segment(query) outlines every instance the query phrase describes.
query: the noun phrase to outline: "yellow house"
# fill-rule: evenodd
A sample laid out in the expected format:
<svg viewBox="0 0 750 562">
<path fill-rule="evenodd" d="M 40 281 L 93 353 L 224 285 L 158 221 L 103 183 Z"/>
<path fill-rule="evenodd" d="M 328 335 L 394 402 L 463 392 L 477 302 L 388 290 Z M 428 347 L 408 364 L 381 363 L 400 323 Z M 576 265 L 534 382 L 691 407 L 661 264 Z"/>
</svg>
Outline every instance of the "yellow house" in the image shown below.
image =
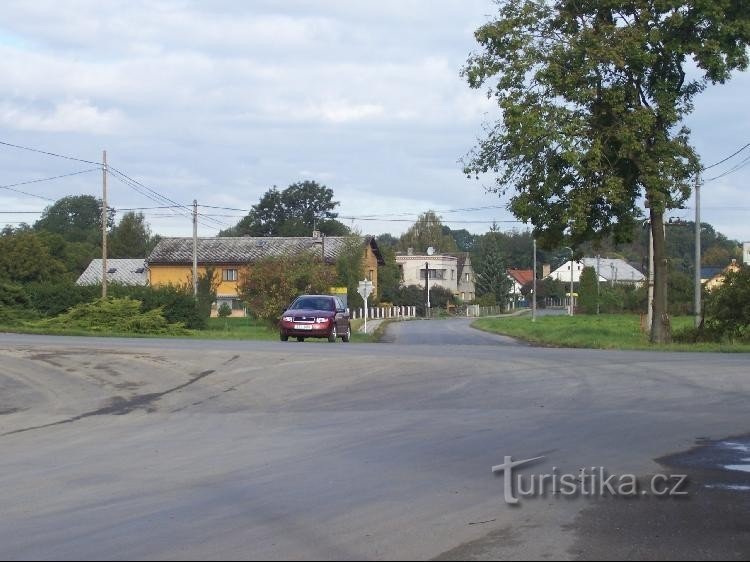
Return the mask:
<svg viewBox="0 0 750 562">
<path fill-rule="evenodd" d="M 239 284 L 242 271 L 262 258 L 301 255 L 318 251 L 327 263 L 334 264 L 346 246 L 348 237 L 313 236 L 309 237 L 218 237 L 197 239 L 197 258 L 199 275 L 205 273 L 207 265 L 215 268 L 218 279 L 217 301 L 213 314 L 224 302 L 231 306 L 234 316 L 244 316 L 245 308 L 239 297 Z M 165 238 L 160 241 L 147 259 L 150 286 L 192 284 L 193 248 L 193 238 Z M 364 253 L 363 276 L 372 281 L 376 292 L 378 265 L 385 264 L 374 237 L 366 237 L 362 239 Z"/>
<path fill-rule="evenodd" d="M 708 280 L 705 284 L 706 289 L 710 292 L 724 285 L 726 278 L 726 274 L 730 272 L 738 272 L 740 269 L 736 259 L 733 259 L 731 264 L 722 272 L 716 275 L 712 278 Z"/>
</svg>

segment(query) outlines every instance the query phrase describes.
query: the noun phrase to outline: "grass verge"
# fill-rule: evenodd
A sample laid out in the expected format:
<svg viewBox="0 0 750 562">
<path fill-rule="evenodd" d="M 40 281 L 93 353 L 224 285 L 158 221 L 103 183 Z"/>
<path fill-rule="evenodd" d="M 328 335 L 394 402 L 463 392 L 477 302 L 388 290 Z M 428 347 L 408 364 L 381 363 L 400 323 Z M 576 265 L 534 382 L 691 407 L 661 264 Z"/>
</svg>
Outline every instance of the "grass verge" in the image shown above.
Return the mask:
<svg viewBox="0 0 750 562">
<path fill-rule="evenodd" d="M 738 343 L 712 343 L 655 345 L 650 343 L 647 336 L 641 329 L 640 317 L 636 315 L 563 316 L 541 316 L 533 323 L 529 317 L 483 318 L 472 323 L 474 327 L 484 331 L 515 337 L 535 344 L 554 347 L 589 348 L 635 350 L 710 352 L 750 352 L 750 344 Z M 672 321 L 673 333 L 692 325 L 693 317 L 674 317 Z"/>
</svg>

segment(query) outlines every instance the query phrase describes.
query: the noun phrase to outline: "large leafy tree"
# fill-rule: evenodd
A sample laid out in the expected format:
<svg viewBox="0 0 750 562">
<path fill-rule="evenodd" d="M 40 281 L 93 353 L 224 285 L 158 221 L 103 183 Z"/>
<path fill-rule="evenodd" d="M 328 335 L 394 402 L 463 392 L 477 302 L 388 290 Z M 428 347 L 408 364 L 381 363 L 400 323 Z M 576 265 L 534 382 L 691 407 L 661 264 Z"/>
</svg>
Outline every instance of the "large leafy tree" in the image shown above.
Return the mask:
<svg viewBox="0 0 750 562">
<path fill-rule="evenodd" d="M 66 269 L 63 263 L 52 255 L 44 237 L 37 233 L 25 231 L 21 233 L 0 235 L 0 278 L 15 283 L 45 282 L 45 283 L 58 281 L 65 275 Z"/>
<path fill-rule="evenodd" d="M 427 211 L 419 216 L 417 220 L 399 239 L 399 250 L 406 251 L 412 248 L 417 254 L 424 253 L 429 247 L 433 247 L 438 253 L 454 253 L 458 251 L 457 245 L 449 230 L 447 234 L 440 217 L 433 211 Z"/>
<path fill-rule="evenodd" d="M 66 196 L 58 200 L 53 204 L 45 209 L 41 217 L 34 225 L 35 230 L 48 232 L 62 235 L 68 242 L 84 242 L 95 244 L 101 244 L 102 212 L 102 201 L 91 195 Z M 107 228 L 111 228 L 114 223 L 114 211 L 110 210 L 107 217 Z"/>
<path fill-rule="evenodd" d="M 748 64 L 747 46 L 750 39 L 750 12 L 746 2 L 737 0 L 507 0 L 500 4 L 498 17 L 475 32 L 482 51 L 470 57 L 463 72 L 471 87 L 486 87 L 498 103 L 503 116 L 486 130 L 486 136 L 466 159 L 465 170 L 468 174 L 496 173 L 498 192 L 512 191 L 509 207 L 516 216 L 533 224 L 536 237 L 547 246 L 557 245 L 566 236 L 573 245 L 612 234 L 618 239 L 626 239 L 641 218 L 640 201 L 645 198 L 654 239 L 655 271 L 654 323 L 651 329 L 651 341 L 664 342 L 671 338 L 667 310 L 667 268 L 663 222 L 667 211 L 679 207 L 690 195 L 689 181 L 700 169 L 699 160 L 689 142 L 689 132 L 682 123 L 693 108 L 694 99 L 708 84 L 726 82 L 736 68 L 744 70 Z"/>
<path fill-rule="evenodd" d="M 349 233 L 349 229 L 336 219 L 337 215 L 334 211 L 339 203 L 333 200 L 334 195 L 333 190 L 314 181 L 304 181 L 293 184 L 281 191 L 275 187 L 267 191 L 260 200 L 237 225 L 220 234 L 226 236 L 310 236 L 315 228 L 326 235 L 345 235 Z"/>
</svg>

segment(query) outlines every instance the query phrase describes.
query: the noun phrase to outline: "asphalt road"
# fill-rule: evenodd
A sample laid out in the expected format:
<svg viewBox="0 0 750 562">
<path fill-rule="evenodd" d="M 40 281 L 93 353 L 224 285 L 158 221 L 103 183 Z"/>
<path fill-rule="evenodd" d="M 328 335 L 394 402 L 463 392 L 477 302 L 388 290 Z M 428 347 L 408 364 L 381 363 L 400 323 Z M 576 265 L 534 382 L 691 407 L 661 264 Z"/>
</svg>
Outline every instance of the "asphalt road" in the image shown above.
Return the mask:
<svg viewBox="0 0 750 562">
<path fill-rule="evenodd" d="M 371 345 L 225 341 L 92 339 L 0 335 L 0 559 L 499 559 L 646 559 L 748 559 L 750 555 L 750 473 L 722 468 L 749 455 L 750 356 L 537 349 L 473 331 L 465 320 L 408 322 L 393 327 L 390 344 Z M 503 502 L 504 480 L 490 471 L 509 455 L 521 459 L 544 456 L 528 473 L 575 472 L 582 467 L 602 466 L 617 474 L 689 473 L 689 497 L 678 500 L 536 497 L 512 507 Z"/>
</svg>

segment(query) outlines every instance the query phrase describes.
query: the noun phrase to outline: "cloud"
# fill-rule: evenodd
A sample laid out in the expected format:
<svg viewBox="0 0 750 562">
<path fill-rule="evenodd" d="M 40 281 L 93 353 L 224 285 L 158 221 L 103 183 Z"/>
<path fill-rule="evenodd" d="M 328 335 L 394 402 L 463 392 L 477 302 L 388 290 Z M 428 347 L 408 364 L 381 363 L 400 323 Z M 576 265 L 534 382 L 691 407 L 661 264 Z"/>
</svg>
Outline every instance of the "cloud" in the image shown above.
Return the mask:
<svg viewBox="0 0 750 562">
<path fill-rule="evenodd" d="M 117 110 L 103 110 L 84 100 L 73 99 L 60 102 L 48 111 L 28 105 L 17 105 L 6 102 L 0 103 L 0 122 L 6 127 L 25 131 L 57 133 L 74 133 L 113 134 L 117 132 L 122 132 L 125 122 L 123 115 Z"/>
</svg>

